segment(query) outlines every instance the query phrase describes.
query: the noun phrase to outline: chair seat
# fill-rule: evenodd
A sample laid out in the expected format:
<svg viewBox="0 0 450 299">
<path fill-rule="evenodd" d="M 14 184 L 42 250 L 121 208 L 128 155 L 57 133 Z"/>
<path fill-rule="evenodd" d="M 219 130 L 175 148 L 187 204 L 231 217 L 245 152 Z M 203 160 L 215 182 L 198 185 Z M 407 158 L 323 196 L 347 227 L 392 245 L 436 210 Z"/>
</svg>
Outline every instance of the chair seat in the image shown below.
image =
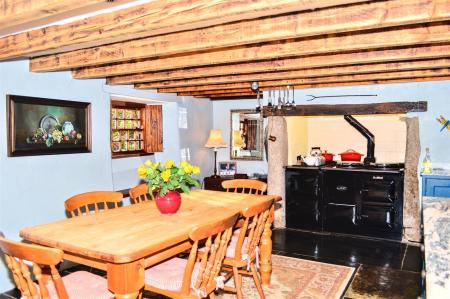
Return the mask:
<svg viewBox="0 0 450 299">
<path fill-rule="evenodd" d="M 183 280 L 184 271 L 186 270 L 187 260 L 175 257 L 164 262 L 147 269 L 145 272 L 145 283 L 153 287 L 163 290 L 174 291 L 176 292 L 181 291 Z M 191 284 L 191 288 L 193 288 L 199 272 L 200 263 L 195 263 L 194 269 L 192 273 Z"/>
<path fill-rule="evenodd" d="M 86 271 L 78 271 L 62 277 L 63 282 L 67 292 L 69 299 L 111 299 L 115 297 L 108 289 L 107 280 L 104 278 Z M 53 281 L 49 281 L 47 284 L 47 288 L 49 293 L 49 297 L 53 299 L 58 299 L 58 297 Z M 24 299 L 23 295 L 20 299 Z M 37 286 L 38 290 L 40 288 Z"/>
</svg>

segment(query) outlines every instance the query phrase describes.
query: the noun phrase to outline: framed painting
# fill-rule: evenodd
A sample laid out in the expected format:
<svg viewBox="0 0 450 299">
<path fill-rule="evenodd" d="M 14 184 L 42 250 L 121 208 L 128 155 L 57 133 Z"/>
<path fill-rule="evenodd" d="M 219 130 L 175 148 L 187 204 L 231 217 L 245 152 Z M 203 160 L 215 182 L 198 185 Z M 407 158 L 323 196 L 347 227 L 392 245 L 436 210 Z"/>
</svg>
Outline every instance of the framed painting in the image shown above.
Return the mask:
<svg viewBox="0 0 450 299">
<path fill-rule="evenodd" d="M 219 175 L 224 176 L 226 176 L 235 175 L 237 170 L 236 162 L 233 162 L 227 161 L 225 162 L 219 162 Z"/>
<path fill-rule="evenodd" d="M 84 153 L 91 152 L 91 119 L 90 103 L 84 102 L 69 101 L 41 98 L 13 95 L 7 95 L 8 144 L 8 156 L 13 157 L 18 156 L 41 155 Z"/>
</svg>

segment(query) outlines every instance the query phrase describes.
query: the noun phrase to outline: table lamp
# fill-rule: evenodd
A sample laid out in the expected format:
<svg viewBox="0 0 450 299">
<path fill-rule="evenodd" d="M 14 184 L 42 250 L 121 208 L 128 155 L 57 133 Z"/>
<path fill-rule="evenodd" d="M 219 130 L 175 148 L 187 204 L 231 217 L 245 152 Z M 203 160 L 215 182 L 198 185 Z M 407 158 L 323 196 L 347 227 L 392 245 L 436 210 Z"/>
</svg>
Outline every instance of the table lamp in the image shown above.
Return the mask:
<svg viewBox="0 0 450 299">
<path fill-rule="evenodd" d="M 211 129 L 210 132 L 209 137 L 205 145 L 205 147 L 210 148 L 214 148 L 214 176 L 212 177 L 218 177 L 217 172 L 217 148 L 222 148 L 227 147 L 227 145 L 223 139 L 222 136 L 221 130 L 217 129 Z"/>
<path fill-rule="evenodd" d="M 233 146 L 235 149 L 235 156 L 237 156 L 237 153 L 238 149 L 245 147 L 245 144 L 243 139 L 242 138 L 241 131 L 239 130 L 234 130 L 233 133 Z"/>
</svg>

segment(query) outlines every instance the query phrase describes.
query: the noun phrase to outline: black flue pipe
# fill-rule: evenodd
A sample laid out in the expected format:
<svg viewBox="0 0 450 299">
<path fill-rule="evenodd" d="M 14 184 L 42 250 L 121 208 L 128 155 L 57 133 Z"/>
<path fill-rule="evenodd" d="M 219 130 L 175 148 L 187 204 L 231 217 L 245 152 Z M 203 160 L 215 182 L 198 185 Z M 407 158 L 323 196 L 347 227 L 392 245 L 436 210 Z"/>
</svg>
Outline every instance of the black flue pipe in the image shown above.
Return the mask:
<svg viewBox="0 0 450 299">
<path fill-rule="evenodd" d="M 362 134 L 368 140 L 367 147 L 367 152 L 366 156 L 363 160 L 364 164 L 375 163 L 376 160 L 374 155 L 375 147 L 374 135 L 365 127 L 360 123 L 353 117 L 350 115 L 344 115 L 344 119 L 352 126 Z"/>
</svg>

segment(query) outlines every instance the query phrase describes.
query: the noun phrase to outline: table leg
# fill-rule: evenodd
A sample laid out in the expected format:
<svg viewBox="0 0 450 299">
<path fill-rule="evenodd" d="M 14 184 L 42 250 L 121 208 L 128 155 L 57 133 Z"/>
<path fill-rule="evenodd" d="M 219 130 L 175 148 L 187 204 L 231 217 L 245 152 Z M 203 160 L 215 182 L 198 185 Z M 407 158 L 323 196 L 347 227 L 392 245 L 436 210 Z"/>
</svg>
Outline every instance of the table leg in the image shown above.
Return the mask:
<svg viewBox="0 0 450 299">
<path fill-rule="evenodd" d="M 262 236 L 261 241 L 261 255 L 260 268 L 261 280 L 262 284 L 266 285 L 270 284 L 272 268 L 272 242 L 271 238 L 272 234 L 271 227 L 273 221 L 274 213 L 274 208 L 272 207 L 269 217 L 269 221 L 266 222 Z"/>
<path fill-rule="evenodd" d="M 144 260 L 140 260 L 129 263 L 123 264 L 113 264 L 111 263 L 107 265 L 107 269 L 108 287 L 111 292 L 115 294 L 115 298 L 122 299 L 134 299 L 139 297 L 142 290 L 144 286 Z"/>
</svg>

